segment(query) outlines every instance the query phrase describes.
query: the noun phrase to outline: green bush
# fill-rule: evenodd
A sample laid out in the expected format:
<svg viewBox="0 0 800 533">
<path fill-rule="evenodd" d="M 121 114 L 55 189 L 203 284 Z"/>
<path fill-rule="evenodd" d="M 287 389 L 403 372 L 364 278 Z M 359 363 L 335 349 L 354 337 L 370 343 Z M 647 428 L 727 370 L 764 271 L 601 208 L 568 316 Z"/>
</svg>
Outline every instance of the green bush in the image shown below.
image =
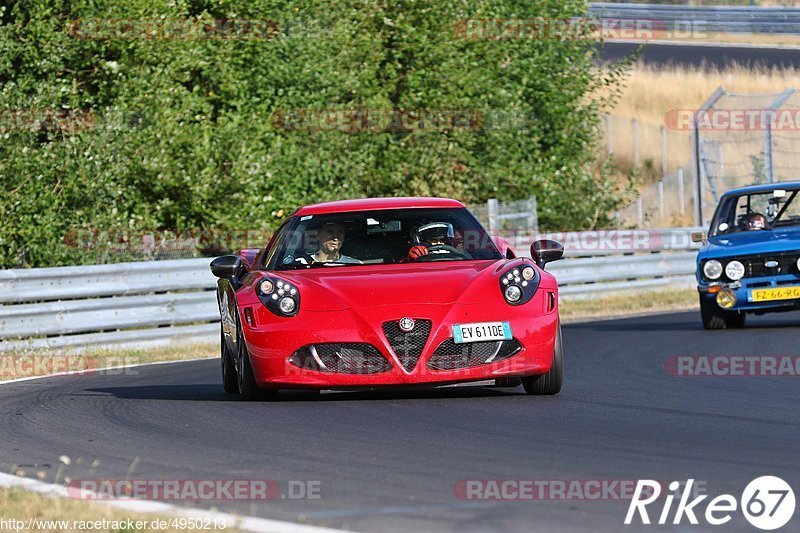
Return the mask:
<svg viewBox="0 0 800 533">
<path fill-rule="evenodd" d="M 253 0 L 12 0 L 0 8 L 0 110 L 4 111 L 0 132 L 0 211 L 0 267 L 89 263 L 106 259 L 100 252 L 70 245 L 68 235 L 112 228 L 123 230 L 271 230 L 298 205 L 331 199 L 384 195 L 444 195 L 471 202 L 537 197 L 543 229 L 577 229 L 610 223 L 606 215 L 619 204 L 620 195 L 607 174 L 593 171 L 599 107 L 604 103 L 591 96 L 596 88 L 617 84 L 622 69 L 597 69 L 593 42 L 580 40 L 464 39 L 455 30 L 457 21 L 467 18 L 562 18 L 585 13 L 586 3 L 573 0 L 518 1 L 372 0 L 287 1 Z M 288 130 L 278 126 L 277 112 L 300 109 L 435 110 L 475 110 L 488 118 L 507 112 L 521 120 L 486 123 L 475 129 L 363 132 Z M 279 32 L 268 39 L 79 39 L 89 20 L 185 20 L 270 19 L 278 22 Z M 33 110 L 36 119 L 11 123 L 16 110 Z"/>
</svg>

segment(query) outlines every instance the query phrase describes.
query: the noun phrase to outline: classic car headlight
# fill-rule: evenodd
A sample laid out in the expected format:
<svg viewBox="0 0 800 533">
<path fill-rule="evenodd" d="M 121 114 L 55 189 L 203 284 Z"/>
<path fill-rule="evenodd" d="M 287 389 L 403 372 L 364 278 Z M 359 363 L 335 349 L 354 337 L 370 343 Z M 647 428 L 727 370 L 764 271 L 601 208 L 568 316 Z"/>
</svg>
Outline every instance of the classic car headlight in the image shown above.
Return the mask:
<svg viewBox="0 0 800 533">
<path fill-rule="evenodd" d="M 722 266 L 720 262 L 716 260 L 709 260 L 704 264 L 703 268 L 703 272 L 705 276 L 709 279 L 715 280 L 719 278 L 722 274 L 723 270 Z"/>
<path fill-rule="evenodd" d="M 729 309 L 736 305 L 737 299 L 735 293 L 731 290 L 726 288 L 721 290 L 716 297 L 716 301 L 719 306 L 724 309 Z"/>
<path fill-rule="evenodd" d="M 522 264 L 503 273 L 500 279 L 500 285 L 504 298 L 509 305 L 521 305 L 529 301 L 535 293 L 539 285 L 540 277 L 536 270 L 528 264 Z"/>
<path fill-rule="evenodd" d="M 739 261 L 736 260 L 728 262 L 725 268 L 725 273 L 728 278 L 734 281 L 740 280 L 744 276 L 745 272 L 745 266 Z"/>
<path fill-rule="evenodd" d="M 800 258 L 798 258 L 797 262 L 797 266 L 799 272 L 800 270 Z"/>
<path fill-rule="evenodd" d="M 279 316 L 290 317 L 297 314 L 300 303 L 300 298 L 298 289 L 292 284 L 286 281 L 276 278 L 263 278 L 258 284 L 258 288 L 257 293 L 262 303 L 273 313 Z"/>
</svg>

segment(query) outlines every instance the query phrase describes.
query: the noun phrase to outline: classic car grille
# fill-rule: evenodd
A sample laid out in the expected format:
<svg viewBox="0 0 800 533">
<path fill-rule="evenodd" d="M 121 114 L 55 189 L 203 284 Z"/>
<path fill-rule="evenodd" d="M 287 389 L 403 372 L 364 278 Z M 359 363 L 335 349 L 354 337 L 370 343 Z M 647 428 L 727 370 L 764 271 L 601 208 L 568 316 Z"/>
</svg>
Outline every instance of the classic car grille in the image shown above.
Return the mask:
<svg viewBox="0 0 800 533">
<path fill-rule="evenodd" d="M 389 371 L 392 365 L 373 345 L 362 343 L 328 343 L 306 346 L 296 351 L 289 359 L 290 363 L 299 367 L 323 372 L 361 374 L 374 374 Z"/>
<path fill-rule="evenodd" d="M 407 333 L 400 330 L 399 321 L 395 321 L 383 323 L 382 327 L 387 339 L 402 365 L 409 372 L 415 367 L 424 347 L 431 330 L 432 322 L 429 320 L 419 319 L 415 319 L 414 329 Z"/>
<path fill-rule="evenodd" d="M 442 342 L 428 361 L 427 367 L 432 370 L 450 370 L 471 367 L 507 359 L 520 351 L 521 345 L 515 339 L 499 341 L 488 341 L 458 344 L 451 339 Z M 487 362 L 489 358 L 493 360 Z"/>
<path fill-rule="evenodd" d="M 764 254 L 742 258 L 742 261 L 745 266 L 746 272 L 745 277 L 757 277 L 774 275 L 791 273 L 798 274 L 797 261 L 800 253 L 796 252 Z M 766 267 L 765 263 L 771 260 L 778 261 L 778 266 L 770 268 Z"/>
</svg>

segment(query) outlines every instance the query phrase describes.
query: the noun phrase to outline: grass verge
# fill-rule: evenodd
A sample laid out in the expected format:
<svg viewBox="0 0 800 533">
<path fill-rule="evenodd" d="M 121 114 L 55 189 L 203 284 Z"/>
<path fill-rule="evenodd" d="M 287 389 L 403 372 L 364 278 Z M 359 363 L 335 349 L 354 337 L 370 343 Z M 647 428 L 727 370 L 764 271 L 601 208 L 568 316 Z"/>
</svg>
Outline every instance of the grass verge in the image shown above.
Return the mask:
<svg viewBox="0 0 800 533">
<path fill-rule="evenodd" d="M 655 291 L 637 294 L 620 294 L 598 299 L 588 300 L 569 300 L 561 302 L 559 311 L 563 322 L 566 323 L 592 319 L 619 317 L 627 315 L 656 313 L 698 309 L 698 300 L 697 291 L 693 289 L 684 289 L 680 290 L 673 290 Z"/>
<path fill-rule="evenodd" d="M 5 380 L 39 376 L 67 372 L 93 372 L 103 368 L 160 362 L 216 357 L 219 353 L 219 346 L 215 343 L 197 343 L 191 344 L 142 349 L 121 349 L 117 350 L 105 349 L 88 350 L 79 354 L 48 352 L 24 352 L 0 354 L 0 381 Z M 104 371 L 112 375 L 114 371 Z"/>
</svg>

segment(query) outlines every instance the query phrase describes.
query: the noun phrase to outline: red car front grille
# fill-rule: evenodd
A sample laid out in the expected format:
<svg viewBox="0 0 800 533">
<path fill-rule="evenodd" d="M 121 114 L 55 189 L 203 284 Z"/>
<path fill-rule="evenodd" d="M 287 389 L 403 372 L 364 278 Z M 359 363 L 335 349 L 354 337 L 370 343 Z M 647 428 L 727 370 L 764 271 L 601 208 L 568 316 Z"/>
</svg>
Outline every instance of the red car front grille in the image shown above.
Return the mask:
<svg viewBox="0 0 800 533">
<path fill-rule="evenodd" d="M 431 330 L 432 324 L 431 320 L 419 319 L 415 319 L 413 331 L 407 332 L 403 332 L 399 326 L 399 321 L 394 321 L 383 323 L 382 327 L 388 341 L 394 352 L 400 361 L 404 369 L 409 372 L 416 366 Z"/>
</svg>

